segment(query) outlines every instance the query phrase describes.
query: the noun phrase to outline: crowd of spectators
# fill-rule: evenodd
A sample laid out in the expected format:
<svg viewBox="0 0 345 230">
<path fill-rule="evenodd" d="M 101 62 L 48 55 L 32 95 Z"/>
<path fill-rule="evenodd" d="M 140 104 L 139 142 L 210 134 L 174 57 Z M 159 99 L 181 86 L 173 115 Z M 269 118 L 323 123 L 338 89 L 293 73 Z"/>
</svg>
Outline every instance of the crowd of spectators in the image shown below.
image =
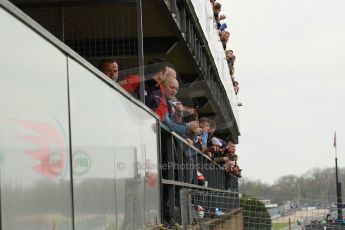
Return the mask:
<svg viewBox="0 0 345 230">
<path fill-rule="evenodd" d="M 239 89 L 239 85 L 238 81 L 235 80 L 235 70 L 234 65 L 236 58 L 234 54 L 233 50 L 227 49 L 227 44 L 229 43 L 230 37 L 230 32 L 231 31 L 227 30 L 228 26 L 225 22 L 221 23 L 227 18 L 225 14 L 220 14 L 222 9 L 221 10 L 222 5 L 218 2 L 215 1 L 217 0 L 210 0 L 213 10 L 214 14 L 214 18 L 216 25 L 217 32 L 219 35 L 225 54 L 232 82 L 236 96 L 237 96 Z M 242 106 L 242 102 L 238 102 L 237 106 Z"/>
<path fill-rule="evenodd" d="M 205 117 L 199 118 L 195 109 L 183 105 L 176 97 L 179 87 L 176 70 L 173 65 L 160 58 L 156 58 L 149 61 L 145 71 L 145 104 L 159 116 L 161 122 L 171 130 L 175 132 L 185 139 L 191 145 L 193 145 L 201 151 L 216 163 L 224 167 L 227 179 L 231 174 L 241 178 L 241 170 L 237 163 L 237 156 L 235 153 L 235 145 L 230 141 L 223 140 L 215 136 L 216 126 L 215 121 Z M 116 82 L 132 95 L 139 98 L 139 92 L 140 78 L 138 74 L 129 75 L 120 81 L 118 77 L 118 63 L 113 58 L 101 61 L 100 68 L 103 73 Z M 226 181 L 226 189 L 231 185 Z M 199 184 L 204 183 L 199 180 Z"/>
<path fill-rule="evenodd" d="M 195 146 L 217 164 L 224 166 L 226 182 L 225 186 L 228 190 L 231 175 L 241 178 L 241 170 L 237 163 L 238 159 L 234 143 L 230 140 L 224 140 L 214 135 L 216 128 L 216 121 L 205 117 L 199 118 L 196 110 L 183 105 L 176 97 L 179 89 L 179 83 L 177 79 L 177 71 L 173 65 L 160 58 L 154 58 L 148 62 L 145 70 L 144 83 L 145 104 L 158 115 L 162 123 L 185 139 L 191 145 Z M 119 63 L 113 59 L 101 60 L 100 66 L 100 70 L 106 75 L 125 89 L 128 93 L 139 99 L 140 91 L 140 78 L 139 74 L 132 74 L 119 79 Z M 214 0 L 210 0 L 214 13 L 214 17 L 221 42 L 224 48 L 225 55 L 228 63 L 230 75 L 236 95 L 238 94 L 239 88 L 238 83 L 234 77 L 234 64 L 236 57 L 233 51 L 226 49 L 230 38 L 230 32 L 226 30 L 227 24 L 221 22 L 227 17 L 221 14 L 221 4 Z M 202 176 L 202 169 L 197 171 L 198 182 L 201 186 L 205 180 L 201 180 Z"/>
</svg>

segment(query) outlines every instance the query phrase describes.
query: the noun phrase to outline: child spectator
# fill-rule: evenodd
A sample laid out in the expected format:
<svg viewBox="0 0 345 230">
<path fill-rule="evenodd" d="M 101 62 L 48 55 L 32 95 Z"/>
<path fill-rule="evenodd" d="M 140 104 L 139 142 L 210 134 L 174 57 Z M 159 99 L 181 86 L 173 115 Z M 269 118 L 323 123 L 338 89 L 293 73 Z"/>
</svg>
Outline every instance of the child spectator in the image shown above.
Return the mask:
<svg viewBox="0 0 345 230">
<path fill-rule="evenodd" d="M 205 148 L 207 144 L 208 137 L 210 128 L 210 120 L 207 118 L 200 118 L 199 121 L 199 125 L 202 130 L 202 147 Z"/>
</svg>

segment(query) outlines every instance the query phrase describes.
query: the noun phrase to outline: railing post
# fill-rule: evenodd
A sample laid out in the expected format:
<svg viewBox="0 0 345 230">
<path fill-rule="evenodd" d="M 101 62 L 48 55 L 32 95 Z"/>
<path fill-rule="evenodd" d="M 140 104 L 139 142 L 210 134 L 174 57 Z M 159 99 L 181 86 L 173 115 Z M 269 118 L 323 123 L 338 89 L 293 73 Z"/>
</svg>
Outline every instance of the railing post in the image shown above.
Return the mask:
<svg viewBox="0 0 345 230">
<path fill-rule="evenodd" d="M 136 0 L 137 4 L 137 30 L 138 36 L 137 40 L 138 46 L 138 65 L 140 80 L 140 99 L 145 105 L 145 100 L 144 89 L 145 85 L 144 84 L 144 59 L 143 40 L 143 34 L 142 15 L 142 5 L 141 0 Z"/>
<path fill-rule="evenodd" d="M 176 0 L 170 0 L 170 9 L 171 13 L 172 13 L 176 15 L 177 14 L 177 10 L 178 8 L 177 7 Z"/>
<path fill-rule="evenodd" d="M 167 147 L 167 151 L 168 157 L 167 155 L 168 160 L 167 164 L 168 174 L 168 180 L 175 180 L 175 162 L 173 148 L 173 139 L 172 135 L 169 135 L 169 138 L 167 138 L 166 142 L 168 149 Z"/>
<path fill-rule="evenodd" d="M 186 9 L 183 7 L 180 11 L 180 16 L 181 14 L 180 21 L 180 28 L 181 32 L 185 34 L 187 29 L 186 16 Z"/>
<path fill-rule="evenodd" d="M 183 166 L 185 166 L 183 158 L 183 143 L 181 141 L 177 140 L 175 143 L 175 141 L 173 142 L 175 147 L 177 167 L 177 176 L 178 181 L 183 182 L 184 180 L 184 173 Z"/>
<path fill-rule="evenodd" d="M 186 165 L 185 170 L 186 174 L 185 175 L 185 182 L 189 183 L 193 183 L 193 181 L 192 174 L 193 176 L 192 167 L 191 169 L 193 162 L 192 154 L 193 156 L 192 150 L 188 147 L 190 146 L 185 146 L 184 151 L 185 163 L 186 161 L 185 167 Z"/>
<path fill-rule="evenodd" d="M 180 198 L 181 218 L 181 222 L 183 226 L 183 229 L 188 229 L 188 222 L 189 222 L 187 218 L 188 216 L 187 204 L 188 200 L 188 193 L 187 189 L 181 189 L 180 192 Z"/>
<path fill-rule="evenodd" d="M 175 202 L 176 192 L 175 185 L 168 185 L 169 187 L 168 186 L 169 190 L 168 188 L 169 194 L 169 202 L 168 200 L 169 213 L 170 221 L 171 219 L 176 220 L 175 207 L 176 200 Z M 164 214 L 164 209 L 163 212 Z"/>
</svg>

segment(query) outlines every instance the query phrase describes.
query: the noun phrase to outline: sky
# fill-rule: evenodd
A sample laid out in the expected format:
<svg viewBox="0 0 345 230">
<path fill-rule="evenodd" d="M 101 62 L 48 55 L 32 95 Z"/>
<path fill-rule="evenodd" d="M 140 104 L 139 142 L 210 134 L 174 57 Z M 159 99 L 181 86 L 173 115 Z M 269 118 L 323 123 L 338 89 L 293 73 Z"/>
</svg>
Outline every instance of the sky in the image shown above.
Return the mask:
<svg viewBox="0 0 345 230">
<path fill-rule="evenodd" d="M 243 176 L 252 179 L 271 184 L 281 176 L 293 174 L 299 176 L 314 168 L 334 167 L 335 152 L 333 142 L 335 129 L 337 134 L 338 167 L 345 167 L 345 23 L 345 0 L 324 1 L 318 0 L 291 0 L 287 1 L 273 0 L 247 0 L 243 1 L 233 0 L 218 0 L 222 5 L 222 13 L 227 16 L 226 22 L 231 35 L 230 42 L 226 48 L 234 50 L 236 56 L 235 69 L 235 78 L 240 83 L 239 99 L 243 104 L 239 111 L 241 136 L 237 148 L 237 152 Z"/>
</svg>

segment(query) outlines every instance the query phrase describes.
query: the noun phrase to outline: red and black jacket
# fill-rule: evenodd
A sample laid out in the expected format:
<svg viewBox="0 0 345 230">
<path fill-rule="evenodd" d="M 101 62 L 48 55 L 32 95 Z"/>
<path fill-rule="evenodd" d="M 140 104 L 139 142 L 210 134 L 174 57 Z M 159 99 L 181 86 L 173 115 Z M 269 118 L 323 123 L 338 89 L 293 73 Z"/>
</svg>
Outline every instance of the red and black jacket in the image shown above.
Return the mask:
<svg viewBox="0 0 345 230">
<path fill-rule="evenodd" d="M 154 79 L 150 79 L 150 80 L 145 81 L 145 105 L 149 107 L 152 110 L 160 117 L 160 121 L 163 121 L 164 117 L 165 117 L 168 110 L 164 95 L 164 87 L 162 84 L 158 84 Z M 139 93 L 140 79 L 139 75 L 129 75 L 129 76 L 125 78 L 126 82 L 122 87 L 129 93 L 134 96 L 134 97 L 139 98 Z"/>
</svg>

